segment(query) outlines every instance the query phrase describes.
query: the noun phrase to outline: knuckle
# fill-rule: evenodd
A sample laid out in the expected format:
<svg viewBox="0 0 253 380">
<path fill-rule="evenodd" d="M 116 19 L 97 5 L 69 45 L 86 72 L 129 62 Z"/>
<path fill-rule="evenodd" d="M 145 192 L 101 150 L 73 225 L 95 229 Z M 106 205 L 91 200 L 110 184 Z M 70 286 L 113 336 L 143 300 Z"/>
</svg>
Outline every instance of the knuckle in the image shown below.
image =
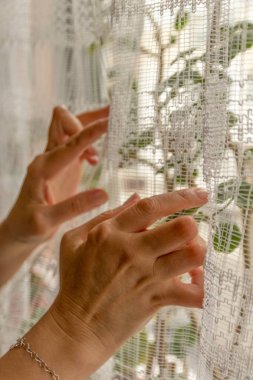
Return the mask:
<svg viewBox="0 0 253 380">
<path fill-rule="evenodd" d="M 106 221 L 100 224 L 92 229 L 88 234 L 87 242 L 89 242 L 89 243 L 101 246 L 108 242 L 108 240 L 111 238 L 112 232 L 111 224 Z"/>
<path fill-rule="evenodd" d="M 191 240 L 197 235 L 198 231 L 197 225 L 195 219 L 190 216 L 181 216 L 183 217 L 178 217 L 174 222 L 174 226 L 176 233 L 186 240 Z"/>
<path fill-rule="evenodd" d="M 136 210 L 138 214 L 145 215 L 151 215 L 155 212 L 159 211 L 160 207 L 160 204 L 157 198 L 156 197 L 153 197 L 149 198 L 145 198 L 138 202 L 136 206 Z"/>
<path fill-rule="evenodd" d="M 55 119 L 61 119 L 62 115 L 66 112 L 67 108 L 63 105 L 56 105 L 58 106 L 54 107 L 53 111 L 53 115 Z"/>
<path fill-rule="evenodd" d="M 201 266 L 203 263 L 205 256 L 206 248 L 204 244 L 197 242 L 195 244 L 195 242 L 191 244 L 190 244 L 188 248 L 188 253 L 189 255 L 197 266 Z"/>
<path fill-rule="evenodd" d="M 187 200 L 188 202 L 189 198 L 189 190 L 187 189 L 183 189 L 179 190 L 176 192 L 177 196 L 183 200 Z"/>
</svg>

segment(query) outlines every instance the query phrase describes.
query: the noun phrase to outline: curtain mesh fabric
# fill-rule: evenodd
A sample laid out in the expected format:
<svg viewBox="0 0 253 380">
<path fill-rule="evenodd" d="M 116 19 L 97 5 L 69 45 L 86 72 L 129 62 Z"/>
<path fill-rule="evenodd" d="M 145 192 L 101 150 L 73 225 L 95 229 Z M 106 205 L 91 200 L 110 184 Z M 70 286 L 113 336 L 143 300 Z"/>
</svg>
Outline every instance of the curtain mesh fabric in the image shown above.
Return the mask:
<svg viewBox="0 0 253 380">
<path fill-rule="evenodd" d="M 251 263 L 252 241 L 252 204 L 253 198 L 252 175 L 252 87 L 253 5 L 248 1 L 215 0 L 211 1 L 136 1 L 123 1 L 115 1 L 112 8 L 112 29 L 115 84 L 112 99 L 111 127 L 109 134 L 108 168 L 111 187 L 110 194 L 114 201 L 124 201 L 134 190 L 145 196 L 186 187 L 207 187 L 210 195 L 209 205 L 201 209 L 188 211 L 181 214 L 191 214 L 199 224 L 200 232 L 207 242 L 208 250 L 205 268 L 205 297 L 203 315 L 195 310 L 172 308 L 165 309 L 152 319 L 139 336 L 131 339 L 116 356 L 115 379 L 242 379 L 252 379 L 252 267 Z"/>
<path fill-rule="evenodd" d="M 99 107 L 107 102 L 109 96 L 111 103 L 110 128 L 106 148 L 102 150 L 104 166 L 95 174 L 110 192 L 110 207 L 120 204 L 135 191 L 143 197 L 187 187 L 207 187 L 210 195 L 209 204 L 201 209 L 188 210 L 180 214 L 191 214 L 198 223 L 201 235 L 206 239 L 208 247 L 205 269 L 205 296 L 203 311 L 172 307 L 164 309 L 151 319 L 139 334 L 129 340 L 109 364 L 93 377 L 109 380 L 175 379 L 194 380 L 251 380 L 253 376 L 253 312 L 252 253 L 253 181 L 253 121 L 252 117 L 253 7 L 250 0 L 119 0 L 112 1 L 66 0 L 44 1 L 12 0 L 1 4 L 0 40 L 1 122 L 0 134 L 2 145 L 0 153 L 1 193 L 0 212 L 3 217 L 15 195 L 26 166 L 34 153 L 42 148 L 51 108 L 58 103 L 65 103 L 75 112 Z M 33 258 L 1 292 L 0 321 L 2 351 L 45 312 L 57 290 L 57 243 L 58 239 L 34 254 Z M 88 175 L 88 185 L 94 184 L 94 172 Z M 158 222 L 162 223 L 173 219 L 174 215 Z M 189 278 L 187 274 L 181 280 L 188 282 Z"/>
</svg>

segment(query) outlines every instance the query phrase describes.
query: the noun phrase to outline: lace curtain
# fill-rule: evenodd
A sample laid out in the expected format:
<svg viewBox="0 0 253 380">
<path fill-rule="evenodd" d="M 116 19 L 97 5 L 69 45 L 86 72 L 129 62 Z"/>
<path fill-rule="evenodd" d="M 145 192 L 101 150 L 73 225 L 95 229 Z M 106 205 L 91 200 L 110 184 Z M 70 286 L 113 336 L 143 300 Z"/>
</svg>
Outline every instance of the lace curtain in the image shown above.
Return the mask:
<svg viewBox="0 0 253 380">
<path fill-rule="evenodd" d="M 199 224 L 200 233 L 207 240 L 208 250 L 205 268 L 205 297 L 203 312 L 184 308 L 167 308 L 158 313 L 139 334 L 131 339 L 95 377 L 108 380 L 174 379 L 195 380 L 249 380 L 253 379 L 252 326 L 252 245 L 253 159 L 252 114 L 253 6 L 249 0 L 115 0 L 111 2 L 95 0 L 58 0 L 52 1 L 13 0 L 2 3 L 0 18 L 1 143 L 0 159 L 1 187 L 0 212 L 3 217 L 15 196 L 26 167 L 33 154 L 43 148 L 51 109 L 56 104 L 65 103 L 75 112 L 96 108 L 111 100 L 110 128 L 106 148 L 101 151 L 105 156 L 101 179 L 110 192 L 110 208 L 121 203 L 134 191 L 145 196 L 190 186 L 203 186 L 208 188 L 210 195 L 209 205 L 202 209 L 189 211 Z M 45 311 L 57 290 L 57 242 L 60 237 L 35 253 L 31 261 L 26 263 L 14 280 L 1 290 L 0 325 L 2 352 Z M 88 185 L 92 183 L 93 173 L 90 173 Z M 187 274 L 182 280 L 189 281 Z"/>
<path fill-rule="evenodd" d="M 167 308 L 158 313 L 138 336 L 131 339 L 115 357 L 116 379 L 148 379 L 249 380 L 253 378 L 252 321 L 253 316 L 252 281 L 252 213 L 253 185 L 252 146 L 253 142 L 252 115 L 253 5 L 251 1 L 208 0 L 155 0 L 127 0 L 112 2 L 112 30 L 114 59 L 112 109 L 109 135 L 108 166 L 111 198 L 116 202 L 123 201 L 133 190 L 144 196 L 186 187 L 207 187 L 210 195 L 209 204 L 201 209 L 185 211 L 196 219 L 201 234 L 207 241 L 208 249 L 205 267 L 205 299 L 202 313 L 191 309 Z M 173 216 L 160 222 L 169 221 Z"/>
</svg>

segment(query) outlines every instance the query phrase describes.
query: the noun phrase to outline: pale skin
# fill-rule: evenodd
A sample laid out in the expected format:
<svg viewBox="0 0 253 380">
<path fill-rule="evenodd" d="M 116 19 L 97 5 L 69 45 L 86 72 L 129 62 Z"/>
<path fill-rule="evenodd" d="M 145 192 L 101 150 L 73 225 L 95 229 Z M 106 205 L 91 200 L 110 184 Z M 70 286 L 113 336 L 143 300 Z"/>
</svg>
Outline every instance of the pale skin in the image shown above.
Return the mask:
<svg viewBox="0 0 253 380">
<path fill-rule="evenodd" d="M 51 308 L 39 322 L 25 336 L 30 345 L 63 380 L 82 380 L 87 378 L 107 360 L 128 338 L 139 330 L 162 306 L 177 305 L 189 307 L 201 307 L 203 299 L 203 273 L 201 268 L 205 254 L 205 244 L 198 234 L 197 226 L 193 218 L 186 216 L 178 218 L 152 229 L 148 229 L 156 220 L 181 210 L 201 206 L 207 202 L 207 193 L 203 190 L 190 189 L 156 196 L 142 200 L 135 194 L 123 205 L 117 209 L 106 212 L 85 224 L 65 234 L 62 240 L 60 252 L 60 291 Z M 33 379 L 42 380 L 50 377 L 21 349 L 16 349 L 7 353 L 0 361 L 0 379 Z M 191 284 L 182 284 L 179 275 L 189 272 L 192 279 Z M 50 168 L 47 173 L 56 173 L 57 161 L 50 161 Z M 54 226 L 46 234 L 43 229 L 43 241 L 55 231 Z M 33 231 L 31 243 L 38 242 L 36 235 Z M 70 151 L 75 150 L 77 145 L 71 144 Z M 49 201 L 45 207 L 53 207 Z M 95 140 L 89 140 L 88 147 Z M 37 175 L 41 175 L 41 165 Z"/>
<path fill-rule="evenodd" d="M 88 161 L 92 166 L 98 162 L 97 152 L 91 145 L 107 131 L 109 107 L 92 112 L 82 114 L 75 117 L 63 106 L 54 108 L 51 124 L 49 128 L 48 142 L 44 153 L 35 158 L 28 168 L 20 193 L 15 204 L 6 218 L 0 225 L 0 287 L 14 274 L 33 250 L 51 237 L 62 223 L 105 203 L 108 199 L 107 194 L 101 189 L 94 189 L 76 194 L 82 173 L 84 160 Z"/>
</svg>

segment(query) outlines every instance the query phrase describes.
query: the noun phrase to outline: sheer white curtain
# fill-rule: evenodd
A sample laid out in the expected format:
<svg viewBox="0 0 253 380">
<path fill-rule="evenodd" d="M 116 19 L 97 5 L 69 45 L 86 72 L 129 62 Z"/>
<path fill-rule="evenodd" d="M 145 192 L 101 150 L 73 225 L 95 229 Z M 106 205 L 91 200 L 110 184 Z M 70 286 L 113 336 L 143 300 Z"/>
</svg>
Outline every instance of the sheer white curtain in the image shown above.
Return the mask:
<svg viewBox="0 0 253 380">
<path fill-rule="evenodd" d="M 188 186 L 207 186 L 210 192 L 210 203 L 204 210 L 191 210 L 209 244 L 205 270 L 205 287 L 206 293 L 203 314 L 189 309 L 168 308 L 155 316 L 140 334 L 129 341 L 115 357 L 113 371 L 111 362 L 96 377 L 108 380 L 176 379 L 193 380 L 250 380 L 253 372 L 252 320 L 253 316 L 252 250 L 253 146 L 252 111 L 253 107 L 252 86 L 253 7 L 250 0 L 114 0 L 111 9 L 112 35 L 107 42 L 112 42 L 110 70 L 105 72 L 103 51 L 109 26 L 107 16 L 110 1 L 88 0 L 12 0 L 8 2 L 2 0 L 0 16 L 0 98 L 0 133 L 1 139 L 0 162 L 0 213 L 3 217 L 15 196 L 26 167 L 33 154 L 43 147 L 51 110 L 55 104 L 66 103 L 74 112 L 97 107 L 107 102 L 106 74 L 113 84 L 110 93 L 112 101 L 110 131 L 103 179 L 107 176 L 112 206 L 120 203 L 135 190 L 143 197 Z M 0 317 L 1 351 L 5 351 L 13 340 L 45 311 L 57 288 L 57 261 L 55 257 L 57 249 L 54 242 L 49 246 L 45 246 L 34 264 L 26 263 L 14 280 L 1 290 Z"/>
<path fill-rule="evenodd" d="M 205 298 L 203 314 L 188 309 L 170 308 L 164 310 L 154 317 L 139 336 L 129 341 L 116 357 L 115 371 L 119 379 L 147 379 L 250 380 L 253 375 L 253 331 L 252 232 L 253 167 L 252 163 L 253 141 L 252 117 L 253 7 L 252 1 L 222 0 L 120 0 L 114 2 L 112 10 L 112 23 L 115 65 L 115 84 L 112 100 L 112 110 L 109 137 L 109 170 L 111 189 L 111 196 L 115 203 L 125 199 L 132 191 L 137 190 L 142 196 L 192 186 L 208 187 L 210 197 L 209 205 L 201 210 L 191 210 L 208 245 L 207 257 L 205 267 Z"/>
</svg>

